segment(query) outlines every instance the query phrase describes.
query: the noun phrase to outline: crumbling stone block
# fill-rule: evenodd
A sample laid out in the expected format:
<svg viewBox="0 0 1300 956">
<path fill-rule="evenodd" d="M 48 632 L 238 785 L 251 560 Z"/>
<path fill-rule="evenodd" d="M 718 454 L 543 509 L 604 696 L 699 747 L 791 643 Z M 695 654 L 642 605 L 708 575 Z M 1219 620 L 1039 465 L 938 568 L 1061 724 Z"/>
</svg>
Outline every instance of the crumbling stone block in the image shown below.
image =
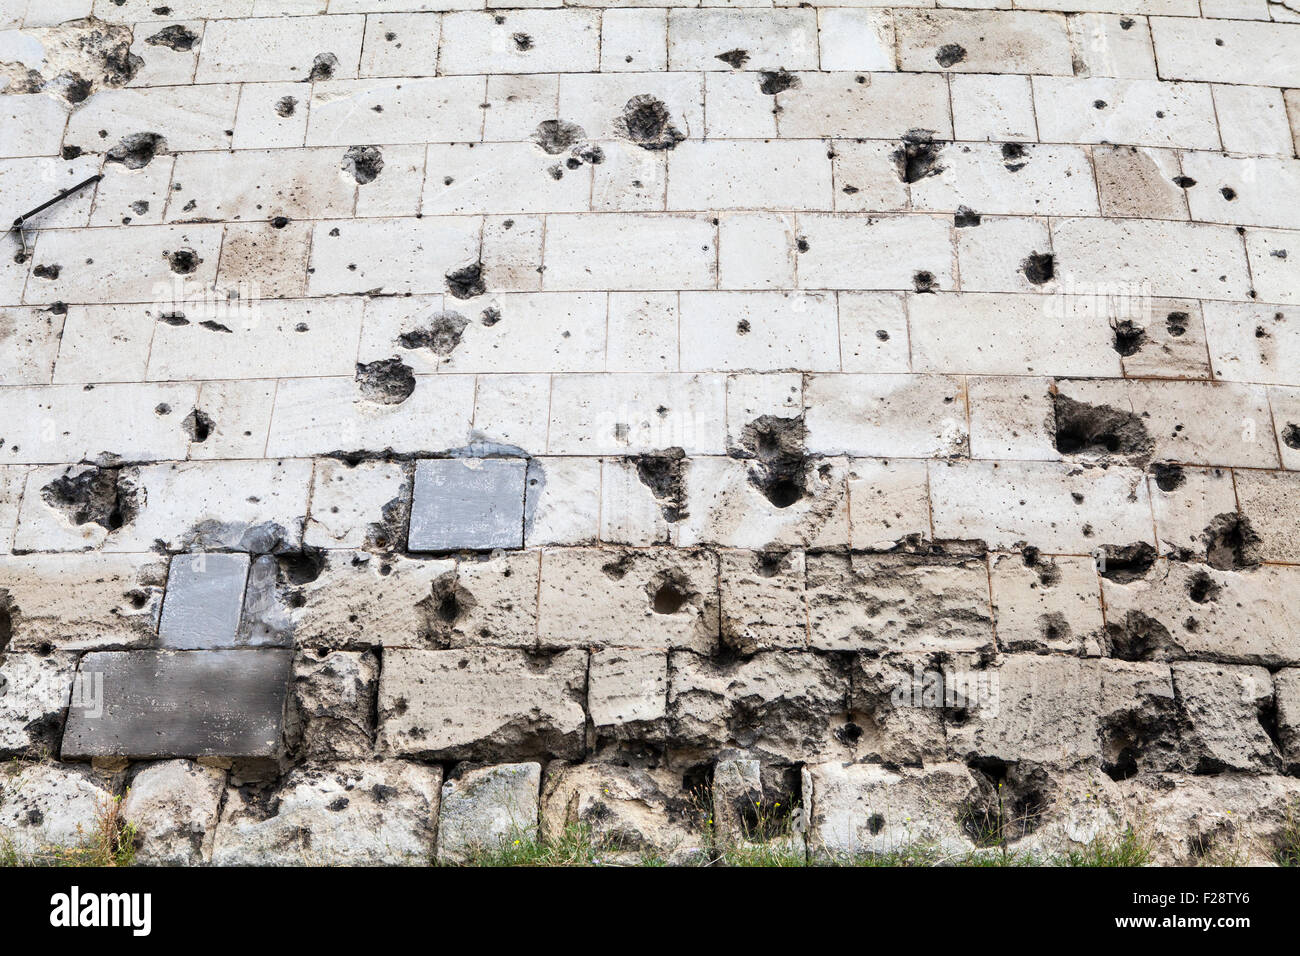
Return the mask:
<svg viewBox="0 0 1300 956">
<path fill-rule="evenodd" d="M 374 652 L 325 651 L 315 652 L 299 652 L 295 655 L 286 727 L 291 752 L 301 756 L 331 759 L 367 757 L 372 751 L 376 722 L 376 704 L 380 662 Z"/>
<path fill-rule="evenodd" d="M 527 652 L 495 648 L 475 648 L 459 650 L 433 651 L 397 649 L 386 652 L 379 687 L 379 752 L 399 756 L 445 759 L 509 759 L 513 757 L 548 755 L 573 759 L 582 755 L 587 658 L 586 651 L 566 651 L 548 655 L 531 655 Z"/>
<path fill-rule="evenodd" d="M 139 863 L 151 866 L 187 866 L 207 863 L 210 859 L 226 778 L 225 771 L 184 760 L 173 760 L 146 765 L 133 777 L 121 806 L 121 816 L 136 829 L 136 858 Z"/>
<path fill-rule="evenodd" d="M 600 763 L 573 765 L 557 762 L 548 766 L 542 789 L 541 808 L 541 832 L 544 838 L 558 839 L 567 827 L 582 826 L 590 829 L 592 841 L 614 860 L 634 862 L 649 858 L 673 864 L 684 864 L 703 855 L 706 842 L 705 821 L 709 815 L 707 799 L 701 791 L 691 791 L 680 774 L 664 769 L 651 770 Z"/>
<path fill-rule="evenodd" d="M 501 848 L 503 844 L 536 840 L 538 832 L 541 767 L 539 763 L 518 763 L 478 768 L 468 767 L 447 779 L 442 788 L 438 825 L 437 860 L 441 863 L 462 863 L 471 861 L 479 854 L 489 854 Z"/>
<path fill-rule="evenodd" d="M 774 648 L 803 648 L 807 646 L 808 614 L 805 590 L 806 584 L 805 554 L 801 551 L 767 551 L 763 552 L 723 552 L 719 554 L 720 570 L 722 640 L 725 646 L 737 652 L 747 654 Z"/>
<path fill-rule="evenodd" d="M 0 757 L 34 757 L 57 752 L 77 666 L 74 654 L 56 652 L 43 656 L 32 653 L 14 653 L 0 654 Z"/>
<path fill-rule="evenodd" d="M 45 761 L 34 763 L 13 761 L 0 768 L 0 843 L 10 848 L 20 859 L 47 860 L 55 850 L 77 848 L 85 845 L 99 818 L 113 800 L 112 790 L 90 769 Z"/>
<path fill-rule="evenodd" d="M 235 646 L 237 640 L 245 587 L 250 562 L 248 554 L 192 553 L 177 555 L 172 558 L 159 626 L 159 646 L 172 649 L 212 649 Z"/>
<path fill-rule="evenodd" d="M 484 550 L 523 547 L 524 480 L 527 462 L 517 459 L 435 459 L 419 461 L 416 466 L 408 546 L 414 551 Z"/>
<path fill-rule="evenodd" d="M 1273 684 L 1268 671 L 1262 667 L 1190 662 L 1175 662 L 1172 667 L 1174 685 L 1187 725 L 1183 733 L 1185 769 L 1199 773 L 1233 770 L 1267 772 L 1277 768 L 1279 753 L 1261 721 L 1262 712 L 1273 708 Z"/>
<path fill-rule="evenodd" d="M 250 787 L 229 787 L 212 846 L 213 865 L 301 866 L 306 865 L 426 865 L 432 858 L 439 806 L 442 769 L 397 761 L 343 762 L 326 767 L 302 767 L 292 770 L 276 789 L 260 792 Z"/>
<path fill-rule="evenodd" d="M 106 756 L 142 759 L 185 757 L 276 758 L 282 751 L 283 717 L 291 664 L 291 651 L 275 649 L 246 650 L 95 652 L 83 656 L 77 674 L 82 686 L 77 706 L 71 708 L 62 743 L 62 759 L 77 760 Z"/>
</svg>

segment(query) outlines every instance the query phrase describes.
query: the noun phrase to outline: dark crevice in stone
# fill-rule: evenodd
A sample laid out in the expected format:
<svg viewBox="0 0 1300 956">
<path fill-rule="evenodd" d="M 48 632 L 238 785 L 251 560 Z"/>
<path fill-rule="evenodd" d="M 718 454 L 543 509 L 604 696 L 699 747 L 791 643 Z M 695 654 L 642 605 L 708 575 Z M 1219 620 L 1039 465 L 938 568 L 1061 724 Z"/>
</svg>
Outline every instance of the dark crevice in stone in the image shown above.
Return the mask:
<svg viewBox="0 0 1300 956">
<path fill-rule="evenodd" d="M 42 498 L 48 505 L 61 511 L 75 524 L 97 524 L 109 531 L 114 531 L 129 523 L 136 517 L 139 507 L 138 493 L 131 481 L 123 476 L 120 468 L 92 467 L 74 476 L 64 475 L 42 487 Z"/>
<path fill-rule="evenodd" d="M 891 155 L 901 180 L 905 183 L 915 183 L 928 176 L 938 175 L 943 172 L 943 167 L 937 163 L 942 144 L 934 142 L 933 131 L 922 129 L 912 129 L 903 135 L 901 144 Z"/>
<path fill-rule="evenodd" d="M 413 392 L 416 384 L 413 370 L 396 357 L 367 363 L 357 363 L 356 368 L 356 380 L 365 399 L 381 404 L 390 405 L 399 404 L 407 399 Z"/>
<path fill-rule="evenodd" d="M 1139 542 L 1127 545 L 1103 545 L 1098 560 L 1100 576 L 1117 583 L 1128 583 L 1145 577 L 1156 561 L 1156 549 L 1148 542 Z"/>
<path fill-rule="evenodd" d="M 631 462 L 635 465 L 639 480 L 650 489 L 661 508 L 664 518 L 672 524 L 689 516 L 686 508 L 687 494 L 685 483 L 685 473 L 689 463 L 682 448 L 672 447 L 659 452 L 631 457 Z"/>
<path fill-rule="evenodd" d="M 1260 563 L 1260 536 L 1253 528 L 1250 519 L 1233 511 L 1217 515 L 1206 528 L 1203 535 L 1206 542 L 1206 562 L 1212 567 L 1219 570 L 1239 570 L 1256 566 Z"/>
<path fill-rule="evenodd" d="M 1063 455 L 1107 456 L 1111 455 L 1127 457 L 1132 463 L 1145 465 L 1154 447 L 1154 443 L 1140 417 L 1133 413 L 1105 405 L 1090 405 L 1058 393 L 1053 396 L 1055 424 L 1055 446 Z"/>
</svg>

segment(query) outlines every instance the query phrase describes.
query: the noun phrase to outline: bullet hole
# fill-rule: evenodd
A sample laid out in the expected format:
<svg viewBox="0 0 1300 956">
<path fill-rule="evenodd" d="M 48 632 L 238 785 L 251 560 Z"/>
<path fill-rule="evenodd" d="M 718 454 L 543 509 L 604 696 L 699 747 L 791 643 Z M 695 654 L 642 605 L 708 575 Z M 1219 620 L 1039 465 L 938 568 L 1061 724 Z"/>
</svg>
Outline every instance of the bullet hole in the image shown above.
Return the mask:
<svg viewBox="0 0 1300 956">
<path fill-rule="evenodd" d="M 1174 337 L 1181 337 L 1186 333 L 1190 317 L 1188 313 L 1179 311 L 1169 313 L 1166 317 L 1166 327 L 1170 335 Z"/>
<path fill-rule="evenodd" d="M 861 190 L 857 189 L 859 188 L 849 184 L 847 184 L 842 187 L 842 191 L 846 194 L 851 195 L 855 194 Z"/>
<path fill-rule="evenodd" d="M 325 550 L 304 545 L 300 550 L 286 552 L 276 555 L 278 577 L 291 586 L 300 587 L 316 581 L 327 565 L 327 558 Z"/>
<path fill-rule="evenodd" d="M 1295 423 L 1287 423 L 1282 430 L 1281 435 L 1282 441 L 1288 448 L 1300 450 L 1300 426 Z"/>
<path fill-rule="evenodd" d="M 227 326 L 214 320 L 205 320 L 199 323 L 200 327 L 210 331 L 228 334 L 233 334 L 233 330 Z"/>
<path fill-rule="evenodd" d="M 587 144 L 578 148 L 575 154 L 577 158 L 592 165 L 598 165 L 604 162 L 605 156 L 603 149 L 599 146 L 594 144 Z"/>
<path fill-rule="evenodd" d="M 1144 463 L 1150 456 L 1154 443 L 1140 417 L 1134 413 L 1105 405 L 1092 405 L 1074 400 L 1060 393 L 1053 396 L 1055 421 L 1055 446 L 1062 455 L 1106 456 L 1121 455 Z"/>
<path fill-rule="evenodd" d="M 888 331 L 883 329 L 877 329 L 874 336 L 880 341 L 884 342 L 889 341 L 890 335 Z"/>
<path fill-rule="evenodd" d="M 196 408 L 182 421 L 182 426 L 193 442 L 203 444 L 210 436 L 215 424 L 212 418 L 200 409 Z"/>
<path fill-rule="evenodd" d="M 1001 153 L 1006 170 L 1013 173 L 1021 170 L 1027 165 L 1028 157 L 1026 148 L 1023 143 L 1009 142 L 1001 145 Z"/>
<path fill-rule="evenodd" d="M 353 176 L 357 184 L 363 185 L 374 181 L 385 167 L 381 152 L 376 146 L 352 146 L 346 153 L 343 161 L 342 168 Z"/>
<path fill-rule="evenodd" d="M 980 215 L 966 206 L 962 205 L 958 207 L 954 216 L 954 222 L 955 226 L 960 228 L 977 227 L 981 225 L 982 219 Z"/>
<path fill-rule="evenodd" d="M 282 118 L 286 118 L 294 115 L 298 101 L 295 97 L 286 95 L 277 100 L 273 108 L 275 113 Z"/>
<path fill-rule="evenodd" d="M 806 457 L 805 452 L 806 428 L 802 417 L 786 418 L 764 415 L 744 426 L 737 447 L 729 450 L 730 457 L 750 461 L 746 476 L 750 483 L 773 505 L 779 509 L 790 507 L 805 496 Z"/>
<path fill-rule="evenodd" d="M 416 383 L 412 369 L 396 357 L 368 363 L 356 363 L 356 380 L 365 399 L 382 405 L 393 405 L 403 403 L 414 391 Z"/>
<path fill-rule="evenodd" d="M 967 52 L 960 44 L 950 43 L 940 47 L 936 54 L 935 58 L 938 64 L 942 67 L 947 68 L 965 60 Z"/>
<path fill-rule="evenodd" d="M 733 69 L 739 69 L 743 67 L 749 59 L 748 51 L 738 48 L 716 55 L 717 59 L 726 63 Z"/>
<path fill-rule="evenodd" d="M 571 170 L 579 168 L 582 164 L 581 160 L 575 156 L 571 156 L 565 160 L 565 167 Z"/>
<path fill-rule="evenodd" d="M 796 238 L 796 247 L 799 253 L 804 253 L 809 252 L 810 244 L 804 235 Z"/>
<path fill-rule="evenodd" d="M 160 403 L 155 406 L 155 414 L 161 416 L 165 416 L 170 414 L 172 410 L 170 405 L 166 403 Z"/>
<path fill-rule="evenodd" d="M 1188 189 L 1196 185 L 1196 180 L 1183 174 L 1174 178 L 1173 181 L 1177 186 L 1184 189 Z"/>
<path fill-rule="evenodd" d="M 184 313 L 174 311 L 159 314 L 159 320 L 170 326 L 177 327 L 182 327 L 190 324 Z"/>
<path fill-rule="evenodd" d="M 1157 486 L 1162 491 L 1168 493 L 1175 491 L 1185 483 L 1186 477 L 1183 468 L 1177 464 L 1159 463 L 1153 466 L 1153 472 Z"/>
<path fill-rule="evenodd" d="M 57 264 L 50 265 L 42 264 L 37 264 L 33 269 L 33 275 L 38 278 L 52 281 L 57 280 L 61 272 L 61 266 Z"/>
<path fill-rule="evenodd" d="M 1138 326 L 1131 320 L 1126 319 L 1113 323 L 1113 348 L 1120 355 L 1126 357 L 1134 355 L 1142 348 L 1146 341 L 1146 330 Z"/>
<path fill-rule="evenodd" d="M 184 248 L 165 253 L 171 272 L 181 275 L 193 274 L 202 260 L 193 249 Z"/>
<path fill-rule="evenodd" d="M 165 152 L 167 148 L 165 137 L 153 132 L 141 132 L 128 135 L 121 140 L 105 154 L 105 163 L 121 163 L 128 169 L 139 169 L 146 166 L 161 152 Z"/>
<path fill-rule="evenodd" d="M 46 504 L 62 512 L 76 525 L 96 524 L 111 532 L 134 520 L 139 510 L 138 494 L 132 482 L 123 476 L 119 468 L 92 467 L 74 476 L 64 475 L 45 485 L 40 493 Z"/>
<path fill-rule="evenodd" d="M 1222 591 L 1222 586 L 1204 570 L 1197 570 L 1188 581 L 1188 595 L 1193 602 L 1200 604 L 1217 602 Z"/>
<path fill-rule="evenodd" d="M 486 289 L 482 262 L 476 262 L 458 269 L 446 274 L 445 278 L 449 292 L 457 298 L 464 299 L 472 298 L 485 293 Z"/>
<path fill-rule="evenodd" d="M 918 271 L 913 274 L 913 283 L 915 291 L 919 293 L 934 293 L 938 290 L 935 278 L 930 271 Z"/>
<path fill-rule="evenodd" d="M 533 39 L 529 34 L 521 32 L 517 32 L 512 35 L 512 40 L 517 50 L 524 52 L 532 49 L 534 45 Z"/>
<path fill-rule="evenodd" d="M 901 144 L 891 155 L 901 180 L 906 183 L 914 183 L 928 176 L 938 175 L 944 170 L 937 162 L 942 145 L 934 143 L 932 131 L 913 128 L 903 135 Z"/>
<path fill-rule="evenodd" d="M 1140 611 L 1128 611 L 1121 621 L 1108 623 L 1106 628 L 1107 650 L 1112 658 L 1127 661 L 1146 661 L 1177 658 L 1183 656 L 1181 648 L 1164 625 Z"/>
<path fill-rule="evenodd" d="M 1225 41 L 1220 38 L 1215 38 L 1215 45 L 1221 47 L 1225 45 Z"/>
<path fill-rule="evenodd" d="M 93 84 L 87 79 L 75 73 L 66 76 L 66 84 L 63 91 L 64 98 L 70 103 L 77 104 L 85 101 L 93 91 Z"/>
<path fill-rule="evenodd" d="M 759 75 L 761 93 L 768 95 L 774 95 L 799 86 L 801 81 L 793 74 L 783 69 L 773 71 L 761 71 Z"/>
<path fill-rule="evenodd" d="M 130 206 L 131 210 L 137 215 L 143 215 L 147 213 L 150 207 L 150 203 L 146 200 L 138 200 L 131 203 Z"/>
<path fill-rule="evenodd" d="M 399 343 L 403 348 L 411 350 L 422 348 L 429 349 L 439 356 L 450 356 L 460 342 L 464 330 L 468 324 L 468 320 L 462 315 L 453 311 L 444 311 L 435 314 L 427 328 L 421 328 L 399 335 Z"/>
<path fill-rule="evenodd" d="M 549 167 L 548 172 L 552 179 L 557 180 L 557 181 L 563 178 L 564 171 L 560 165 L 557 164 Z"/>
<path fill-rule="evenodd" d="M 533 140 L 548 154 L 557 155 L 570 149 L 585 138 L 585 131 L 581 126 L 559 119 L 552 119 L 539 123 L 533 135 Z"/>
<path fill-rule="evenodd" d="M 491 327 L 498 323 L 502 317 L 500 309 L 494 306 L 490 306 L 481 312 L 481 322 L 484 327 Z"/>
<path fill-rule="evenodd" d="M 692 598 L 695 594 L 684 574 L 675 568 L 657 573 L 648 584 L 647 591 L 651 599 L 653 613 L 667 615 L 678 613 Z"/>
<path fill-rule="evenodd" d="M 1219 190 L 1224 199 L 1228 201 L 1233 201 L 1236 197 L 1236 191 L 1231 187 L 1224 186 Z"/>
<path fill-rule="evenodd" d="M 1218 570 L 1237 570 L 1257 566 L 1260 562 L 1260 536 L 1253 528 L 1248 518 L 1235 512 L 1228 512 L 1217 515 L 1206 528 L 1203 535 L 1206 545 L 1206 563 Z"/>
<path fill-rule="evenodd" d="M 634 456 L 630 460 L 636 468 L 639 480 L 651 491 L 666 521 L 674 523 L 690 516 L 686 509 L 687 495 L 685 483 L 685 474 L 688 463 L 683 448 L 673 447 L 659 452 Z"/>
<path fill-rule="evenodd" d="M 1146 542 L 1138 542 L 1124 546 L 1102 545 L 1099 573 L 1102 577 L 1117 583 L 1130 583 L 1145 577 L 1156 561 L 1156 552 L 1153 546 Z"/>
<path fill-rule="evenodd" d="M 629 99 L 615 125 L 619 133 L 643 148 L 652 151 L 671 150 L 686 137 L 671 123 L 669 114 L 664 102 L 648 94 L 640 94 Z"/>
<path fill-rule="evenodd" d="M 1021 269 L 1029 282 L 1036 285 L 1042 285 L 1054 279 L 1054 256 L 1050 253 L 1041 254 L 1034 251 L 1021 263 Z"/>
<path fill-rule="evenodd" d="M 332 53 L 326 52 L 315 55 L 306 82 L 330 80 L 338 66 L 338 58 Z"/>
<path fill-rule="evenodd" d="M 77 158 L 82 155 L 82 151 L 81 147 L 73 145 L 63 146 L 61 152 L 62 159 L 69 161 Z"/>
<path fill-rule="evenodd" d="M 736 330 L 738 335 L 747 335 L 751 330 L 751 325 L 748 319 L 743 319 L 737 322 Z"/>
<path fill-rule="evenodd" d="M 1134 24 L 1134 20 L 1126 17 L 1121 19 L 1120 22 L 1121 29 L 1126 30 L 1130 29 Z"/>
<path fill-rule="evenodd" d="M 171 25 L 148 37 L 145 42 L 150 45 L 163 46 L 178 52 L 191 50 L 198 39 L 197 35 L 182 25 Z"/>
</svg>

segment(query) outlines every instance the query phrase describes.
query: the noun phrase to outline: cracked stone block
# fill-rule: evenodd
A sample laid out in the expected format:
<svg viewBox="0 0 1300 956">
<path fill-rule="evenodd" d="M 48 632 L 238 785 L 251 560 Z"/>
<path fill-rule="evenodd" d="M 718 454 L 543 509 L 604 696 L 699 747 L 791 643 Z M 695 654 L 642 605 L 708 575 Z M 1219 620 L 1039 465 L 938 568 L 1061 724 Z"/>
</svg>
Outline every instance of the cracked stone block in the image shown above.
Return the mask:
<svg viewBox="0 0 1300 956">
<path fill-rule="evenodd" d="M 260 791 L 250 788 L 229 787 L 213 843 L 212 864 L 222 866 L 427 865 L 432 858 L 439 806 L 442 769 L 397 761 L 348 761 L 325 767 L 299 767 L 290 772 L 276 789 Z"/>
<path fill-rule="evenodd" d="M 959 854 L 975 848 L 959 821 L 963 805 L 977 783 L 965 765 L 950 763 L 932 765 L 922 770 L 910 768 L 895 772 L 875 764 L 824 763 L 807 768 L 811 786 L 804 796 L 811 801 L 809 852 L 817 856 L 846 857 L 862 854 L 885 854 L 919 844 L 931 845 L 946 854 Z"/>
<path fill-rule="evenodd" d="M 706 797 L 689 789 L 681 774 L 664 769 L 653 770 L 596 763 L 573 765 L 556 762 L 547 767 L 541 795 L 541 834 L 547 838 L 559 838 L 568 826 L 586 826 L 602 855 L 621 862 L 634 863 L 648 858 L 679 866 L 703 855 L 706 840 L 705 821 L 709 815 Z"/>
<path fill-rule="evenodd" d="M 987 570 L 983 559 L 908 555 L 817 554 L 808 557 L 808 598 L 811 648 L 826 650 L 870 650 L 878 652 L 931 650 L 962 651 L 976 650 L 992 641 L 992 623 L 989 611 Z"/>
<path fill-rule="evenodd" d="M 439 651 L 393 649 L 386 652 L 379 684 L 379 752 L 399 756 L 444 759 L 508 759 L 521 756 L 546 755 L 573 758 L 583 755 L 587 658 L 586 651 L 564 651 L 546 657 L 498 647 Z"/>
<path fill-rule="evenodd" d="M 414 551 L 484 550 L 500 548 L 521 548 L 523 543 L 524 484 L 526 461 L 519 459 L 435 459 L 418 461 L 416 465 L 408 546 Z"/>
<path fill-rule="evenodd" d="M 541 647 L 596 647 L 610 645 L 695 649 L 706 653 L 715 646 L 718 627 L 717 571 L 716 558 L 711 552 L 662 549 L 639 550 L 548 549 L 543 551 L 538 613 L 538 636 Z"/>
<path fill-rule="evenodd" d="M 667 653 L 659 649 L 603 648 L 592 651 L 588 675 L 588 711 L 597 733 L 637 739 L 651 739 L 663 736 L 666 723 L 669 674 Z"/>
<path fill-rule="evenodd" d="M 1294 826 L 1295 808 L 1300 801 L 1300 781 L 1286 777 L 1224 773 L 1208 775 L 1168 774 L 1145 774 L 1120 782 L 1134 829 L 1143 835 L 1153 851 L 1153 862 L 1159 865 L 1275 865 L 1277 848 L 1284 845 L 1286 829 Z"/>
<path fill-rule="evenodd" d="M 78 700 L 70 710 L 62 745 L 62 759 L 76 760 L 107 756 L 147 759 L 186 757 L 273 758 L 281 754 L 284 709 L 291 667 L 291 651 L 277 649 L 238 650 L 95 652 L 83 656 L 77 676 L 81 684 Z"/>
<path fill-rule="evenodd" d="M 148 765 L 139 771 L 131 781 L 121 807 L 122 818 L 136 827 L 136 860 L 148 866 L 191 866 L 209 862 L 226 780 L 225 771 L 186 760 L 173 760 Z"/>
<path fill-rule="evenodd" d="M 22 859 L 43 860 L 54 850 L 82 847 L 93 833 L 98 819 L 114 798 L 111 790 L 88 768 L 48 762 L 26 763 L 12 761 L 0 768 L 0 846 L 8 847 Z"/>
<path fill-rule="evenodd" d="M 1100 597 L 1100 587 L 1094 561 L 1090 558 L 1065 556 L 1041 557 L 1031 552 L 1026 555 L 1008 554 L 993 558 L 990 568 L 993 608 L 998 644 L 1006 652 L 1054 652 L 1100 654 L 1100 636 L 1104 626 Z"/>
<path fill-rule="evenodd" d="M 39 554 L 0 557 L 0 605 L 8 617 L 12 650 L 90 650 L 152 646 L 155 642 L 167 565 L 152 554 L 86 554 Z"/>
<path fill-rule="evenodd" d="M 365 758 L 371 754 L 376 723 L 376 703 L 380 662 L 373 652 L 325 651 L 312 653 L 299 651 L 295 656 L 288 713 L 286 719 L 286 736 L 295 755 L 331 759 Z"/>
<path fill-rule="evenodd" d="M 0 655 L 0 757 L 29 757 L 57 751 L 65 713 L 69 702 L 76 665 L 75 654 L 55 652 L 44 656 L 28 653 L 9 653 Z"/>
<path fill-rule="evenodd" d="M 210 649 L 234 646 L 237 639 L 250 560 L 246 553 L 203 553 L 173 555 L 159 626 L 159 642 L 161 647 L 172 649 Z"/>
<path fill-rule="evenodd" d="M 721 661 L 683 650 L 671 654 L 669 704 L 672 739 L 679 744 L 710 748 L 737 747 L 777 761 L 792 762 L 827 753 L 840 753 L 844 748 L 843 740 L 849 680 L 829 659 L 806 652 L 780 651 L 763 652 L 744 660 Z"/>
<path fill-rule="evenodd" d="M 745 654 L 775 648 L 805 648 L 807 644 L 808 616 L 805 592 L 806 573 L 804 552 L 769 552 L 724 552 L 719 555 L 720 573 L 722 640 L 727 647 Z"/>
<path fill-rule="evenodd" d="M 437 860 L 441 863 L 462 863 L 472 861 L 478 854 L 491 853 L 506 844 L 536 840 L 538 830 L 541 765 L 537 763 L 519 763 L 467 769 L 443 783 L 438 823 Z"/>
<path fill-rule="evenodd" d="M 1264 667 L 1194 662 L 1179 662 L 1172 665 L 1173 681 L 1187 725 L 1183 732 L 1186 769 L 1200 774 L 1232 770 L 1266 772 L 1277 768 L 1279 755 L 1261 720 L 1261 712 L 1273 704 L 1273 684 L 1269 673 Z"/>
</svg>

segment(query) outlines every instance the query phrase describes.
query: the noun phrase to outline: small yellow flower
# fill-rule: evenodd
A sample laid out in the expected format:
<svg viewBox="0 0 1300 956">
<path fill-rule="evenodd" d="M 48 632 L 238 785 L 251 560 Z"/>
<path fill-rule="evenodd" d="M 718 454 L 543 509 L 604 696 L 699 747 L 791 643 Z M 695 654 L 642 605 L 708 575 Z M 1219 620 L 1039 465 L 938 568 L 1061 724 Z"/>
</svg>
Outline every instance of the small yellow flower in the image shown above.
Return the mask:
<svg viewBox="0 0 1300 956">
<path fill-rule="evenodd" d="M 513 843 L 514 846 L 519 846 L 521 842 L 520 840 L 516 839 Z"/>
</svg>

